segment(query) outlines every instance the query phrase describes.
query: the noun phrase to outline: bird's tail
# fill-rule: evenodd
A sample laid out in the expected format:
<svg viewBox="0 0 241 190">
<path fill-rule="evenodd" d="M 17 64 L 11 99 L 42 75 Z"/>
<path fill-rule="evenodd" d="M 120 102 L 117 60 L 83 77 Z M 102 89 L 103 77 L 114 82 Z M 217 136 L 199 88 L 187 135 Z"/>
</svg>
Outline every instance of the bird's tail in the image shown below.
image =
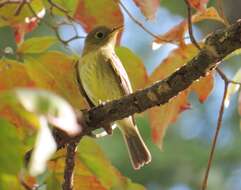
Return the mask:
<svg viewBox="0 0 241 190">
<path fill-rule="evenodd" d="M 128 149 L 129 154 L 130 158 L 132 164 L 134 169 L 140 169 L 144 164 L 148 164 L 151 160 L 151 155 L 142 138 L 139 133 L 138 129 L 134 124 L 132 117 L 129 117 L 118 122 Z"/>
</svg>

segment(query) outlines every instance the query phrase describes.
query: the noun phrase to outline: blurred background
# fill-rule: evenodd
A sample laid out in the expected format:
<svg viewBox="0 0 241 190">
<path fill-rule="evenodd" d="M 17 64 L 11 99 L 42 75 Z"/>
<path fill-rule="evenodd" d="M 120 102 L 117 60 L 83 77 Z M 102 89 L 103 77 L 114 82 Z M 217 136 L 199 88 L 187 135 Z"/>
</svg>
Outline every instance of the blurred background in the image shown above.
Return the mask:
<svg viewBox="0 0 241 190">
<path fill-rule="evenodd" d="M 215 76 L 215 87 L 212 94 L 204 104 L 200 104 L 195 95 L 190 95 L 191 108 L 181 114 L 176 123 L 170 126 L 164 139 L 164 144 L 162 152 L 152 141 L 147 116 L 141 117 L 136 115 L 137 123 L 142 134 L 152 154 L 153 159 L 151 163 L 137 172 L 132 169 L 124 143 L 119 131 L 115 130 L 113 135 L 97 140 L 106 154 L 113 164 L 116 167 L 126 176 L 134 181 L 144 185 L 149 190 L 194 190 L 199 189 L 202 181 L 207 163 L 210 147 L 215 129 L 223 91 L 223 83 L 219 76 Z M 240 117 L 237 112 L 237 94 L 231 99 L 230 106 L 225 111 L 222 130 L 220 134 L 216 151 L 209 179 L 209 190 L 241 190 L 241 146 Z M 125 19 L 125 29 L 121 41 L 121 45 L 129 48 L 143 60 L 149 74 L 161 63 L 176 46 L 172 45 L 165 45 L 155 51 L 151 50 L 152 38 L 141 29 L 123 12 Z M 143 23 L 145 27 L 157 34 L 161 34 L 166 32 L 185 18 L 186 14 L 186 7 L 183 1 L 169 0 L 161 0 L 161 6 L 158 11 L 156 20 L 147 22 L 133 2 L 128 0 L 121 0 L 124 4 L 134 16 Z M 228 19 L 231 23 L 240 18 L 241 14 L 240 10 L 241 4 L 241 0 L 231 0 L 227 1 L 223 1 L 223 8 Z M 212 31 L 223 26 L 214 22 L 204 21 L 194 27 L 194 34 L 197 39 L 201 39 L 206 35 Z M 240 67 L 241 56 L 234 56 L 223 63 L 221 67 L 231 79 Z M 4 39 L 0 39 L 0 49 L 9 46 L 14 48 L 13 35 L 10 29 L 7 26 L 4 30 L 0 30 L 0 36 L 4 36 Z M 80 53 L 83 47 L 83 40 L 76 40 L 70 43 L 70 48 L 77 53 Z M 27 37 L 35 35 L 46 35 L 52 31 L 41 25 L 38 29 L 28 34 Z M 63 27 L 61 30 L 63 38 L 68 38 L 74 35 L 73 28 L 67 27 Z M 77 26 L 80 35 L 86 35 L 81 27 Z M 208 6 L 215 5 L 216 0 L 210 0 Z"/>
</svg>

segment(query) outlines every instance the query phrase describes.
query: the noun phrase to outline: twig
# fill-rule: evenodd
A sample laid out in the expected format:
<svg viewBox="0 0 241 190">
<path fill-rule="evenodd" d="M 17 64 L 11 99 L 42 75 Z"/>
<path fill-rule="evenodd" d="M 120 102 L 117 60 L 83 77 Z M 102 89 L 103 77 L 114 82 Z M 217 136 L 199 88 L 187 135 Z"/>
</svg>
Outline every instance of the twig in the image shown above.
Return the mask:
<svg viewBox="0 0 241 190">
<path fill-rule="evenodd" d="M 75 156 L 77 144 L 75 143 L 71 143 L 67 145 L 67 152 L 65 164 L 64 178 L 64 182 L 62 186 L 63 190 L 73 190 L 73 182 L 74 172 L 75 160 Z"/>
<path fill-rule="evenodd" d="M 222 2 L 222 0 L 217 0 L 217 3 L 216 1 L 218 9 L 221 16 L 224 21 L 225 25 L 228 26 L 230 25 L 224 13 Z"/>
<path fill-rule="evenodd" d="M 75 27 L 73 23 L 72 25 L 75 32 L 75 36 L 74 36 L 67 40 L 63 40 L 61 37 L 59 32 L 58 29 L 62 24 L 58 24 L 57 26 L 54 26 L 49 23 L 46 21 L 42 19 L 43 22 L 45 23 L 43 24 L 45 24 L 55 32 L 56 36 L 60 42 L 64 44 L 65 45 L 69 45 L 67 44 L 74 40 L 78 39 L 82 39 L 86 37 L 82 36 L 80 36 L 79 37 L 78 32 Z M 35 17 L 39 20 L 41 20 L 41 18 L 37 17 L 39 16 L 37 15 L 29 2 L 27 2 L 27 6 L 28 4 L 29 9 Z"/>
<path fill-rule="evenodd" d="M 145 27 L 140 21 L 135 18 L 125 6 L 121 1 L 122 0 L 118 1 L 120 5 L 127 14 L 132 20 L 132 21 L 142 28 L 143 30 L 154 38 L 158 40 L 160 40 L 168 43 L 172 43 L 172 42 L 159 37 L 159 36 L 155 34 Z"/>
<path fill-rule="evenodd" d="M 238 85 L 240 85 L 241 87 L 241 82 L 234 81 L 228 78 L 224 72 L 222 70 L 218 68 L 216 68 L 216 70 L 223 80 L 229 82 L 227 83 L 232 83 Z"/>
<path fill-rule="evenodd" d="M 204 177 L 202 184 L 202 190 L 206 190 L 207 186 L 208 179 L 209 175 L 209 173 L 212 163 L 216 146 L 217 141 L 220 130 L 222 126 L 223 115 L 224 111 L 225 100 L 227 96 L 227 94 L 228 86 L 229 82 L 226 76 L 221 70 L 217 68 L 218 69 L 216 69 L 223 80 L 224 82 L 224 91 L 222 100 L 220 108 L 219 113 L 216 130 L 214 135 L 210 152 L 207 166 Z"/>
<path fill-rule="evenodd" d="M 53 7 L 57 9 L 66 14 L 70 13 L 69 12 L 61 6 L 59 4 L 55 3 L 51 0 L 48 0 L 49 4 Z"/>
<path fill-rule="evenodd" d="M 194 34 L 193 36 L 192 23 L 192 18 L 191 7 L 188 1 L 189 0 L 184 0 L 187 6 L 187 10 L 188 14 L 187 18 L 188 20 L 188 30 L 191 42 L 197 47 L 197 49 L 201 50 L 200 46 L 199 45 L 195 39 Z"/>
<path fill-rule="evenodd" d="M 22 0 L 19 5 L 15 11 L 15 12 L 14 16 L 18 16 L 22 10 L 23 6 L 25 5 L 27 0 Z"/>
<path fill-rule="evenodd" d="M 6 5 L 7 4 L 18 4 L 21 2 L 18 0 L 2 0 L 4 1 L 0 2 L 0 8 Z"/>
</svg>

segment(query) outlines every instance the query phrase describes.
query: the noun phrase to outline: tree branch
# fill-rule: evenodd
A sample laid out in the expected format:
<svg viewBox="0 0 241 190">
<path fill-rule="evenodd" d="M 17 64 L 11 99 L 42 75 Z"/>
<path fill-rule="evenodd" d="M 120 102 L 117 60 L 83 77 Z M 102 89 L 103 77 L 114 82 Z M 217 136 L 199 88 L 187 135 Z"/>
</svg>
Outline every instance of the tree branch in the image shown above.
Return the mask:
<svg viewBox="0 0 241 190">
<path fill-rule="evenodd" d="M 73 190 L 73 181 L 75 161 L 75 155 L 77 144 L 75 143 L 69 143 L 67 147 L 67 152 L 65 164 L 64 178 L 64 182 L 62 186 L 63 190 Z"/>
<path fill-rule="evenodd" d="M 218 30 L 209 36 L 206 40 L 203 48 L 196 57 L 191 60 L 185 65 L 164 80 L 157 82 L 151 86 L 124 97 L 118 100 L 111 101 L 99 106 L 95 107 L 84 113 L 84 118 L 80 119 L 86 126 L 83 132 L 78 136 L 74 138 L 62 137 L 57 140 L 59 148 L 70 142 L 78 142 L 81 136 L 88 134 L 92 131 L 114 121 L 122 119 L 133 114 L 142 112 L 149 108 L 167 103 L 171 99 L 190 86 L 195 81 L 201 77 L 206 75 L 211 69 L 215 68 L 224 57 L 237 49 L 241 48 L 241 19 L 234 24 L 227 28 L 220 30 Z"/>
</svg>

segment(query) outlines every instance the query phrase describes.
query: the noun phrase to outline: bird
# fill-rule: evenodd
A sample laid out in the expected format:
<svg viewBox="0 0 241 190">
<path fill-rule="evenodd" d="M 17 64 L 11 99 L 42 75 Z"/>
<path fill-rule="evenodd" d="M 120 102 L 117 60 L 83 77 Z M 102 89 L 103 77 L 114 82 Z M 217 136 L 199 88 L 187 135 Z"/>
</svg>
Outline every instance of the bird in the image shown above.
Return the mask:
<svg viewBox="0 0 241 190">
<path fill-rule="evenodd" d="M 91 108 L 92 107 L 99 105 L 112 100 L 118 99 L 133 92 L 129 78 L 125 69 L 115 52 L 115 47 L 117 42 L 118 34 L 123 28 L 123 26 L 114 27 L 98 26 L 91 31 L 90 31 L 85 39 L 82 55 L 79 60 L 76 67 L 76 77 L 80 91 Z M 133 115 L 113 123 L 117 125 L 123 135 L 125 144 L 126 144 L 132 165 L 135 170 L 139 169 L 143 166 L 151 161 L 151 154 L 144 142 L 137 127 Z"/>
</svg>

